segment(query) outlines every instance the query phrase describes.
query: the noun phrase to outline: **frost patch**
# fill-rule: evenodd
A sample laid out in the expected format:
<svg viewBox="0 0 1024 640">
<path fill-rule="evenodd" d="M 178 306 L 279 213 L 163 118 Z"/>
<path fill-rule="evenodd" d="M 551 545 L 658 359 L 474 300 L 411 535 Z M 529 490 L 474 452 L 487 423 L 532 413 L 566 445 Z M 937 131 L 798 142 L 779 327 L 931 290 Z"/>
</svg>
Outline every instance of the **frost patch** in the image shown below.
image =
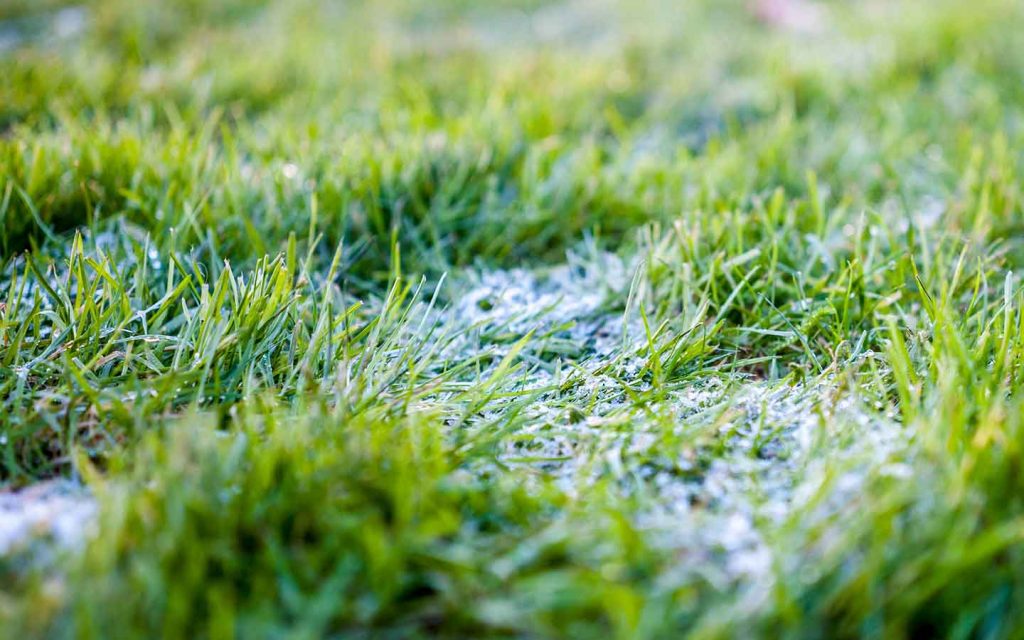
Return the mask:
<svg viewBox="0 0 1024 640">
<path fill-rule="evenodd" d="M 0 493 L 0 555 L 5 555 L 38 540 L 50 540 L 64 548 L 74 548 L 80 544 L 92 527 L 96 514 L 96 504 L 94 498 L 80 485 L 67 481 L 48 481 L 14 492 Z"/>
<path fill-rule="evenodd" d="M 517 269 L 480 272 L 468 275 L 459 287 L 462 292 L 448 314 L 440 319 L 444 326 L 459 336 L 447 349 L 449 355 L 464 357 L 488 350 L 500 355 L 517 339 L 533 331 L 535 338 L 563 341 L 561 347 L 569 359 L 581 360 L 591 356 L 606 356 L 643 335 L 643 328 L 638 317 L 624 322 L 624 313 L 619 305 L 628 292 L 631 268 L 613 254 L 600 253 L 585 260 L 572 256 L 566 264 L 539 271 Z"/>
<path fill-rule="evenodd" d="M 0 54 L 34 43 L 44 46 L 53 46 L 62 41 L 77 37 L 88 27 L 89 17 L 87 10 L 79 6 L 70 6 L 53 12 L 34 15 L 22 18 L 0 21 Z"/>
<path fill-rule="evenodd" d="M 634 267 L 609 254 L 595 254 L 544 270 L 505 270 L 471 273 L 454 285 L 462 294 L 448 310 L 438 311 L 434 320 L 452 337 L 442 349 L 451 361 L 489 354 L 492 368 L 524 336 L 533 333 L 517 359 L 522 367 L 485 406 L 469 419 L 458 421 L 459 428 L 486 429 L 495 424 L 508 425 L 490 460 L 467 472 L 496 473 L 511 469 L 534 471 L 537 482 L 550 481 L 571 497 L 599 482 L 633 505 L 633 524 L 654 544 L 682 558 L 678 572 L 697 571 L 722 588 L 741 586 L 755 600 L 770 594 L 778 551 L 772 547 L 772 533 L 809 511 L 816 518 L 840 517 L 845 504 L 861 491 L 873 472 L 901 473 L 890 461 L 909 457 L 907 434 L 893 416 L 868 406 L 829 375 L 797 384 L 710 375 L 665 382 L 654 389 L 646 352 L 646 333 L 637 315 L 623 310 Z"/>
</svg>

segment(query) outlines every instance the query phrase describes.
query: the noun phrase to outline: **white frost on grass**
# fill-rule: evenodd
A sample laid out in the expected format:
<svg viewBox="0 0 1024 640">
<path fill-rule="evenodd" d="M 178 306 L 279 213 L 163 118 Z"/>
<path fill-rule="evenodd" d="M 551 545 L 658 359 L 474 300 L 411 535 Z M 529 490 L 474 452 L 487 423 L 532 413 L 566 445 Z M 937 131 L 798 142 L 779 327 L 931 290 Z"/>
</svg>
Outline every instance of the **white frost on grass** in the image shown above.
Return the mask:
<svg viewBox="0 0 1024 640">
<path fill-rule="evenodd" d="M 67 481 L 54 480 L 40 483 L 18 491 L 0 493 L 0 557 L 41 540 L 49 540 L 64 548 L 74 548 L 82 542 L 89 531 L 96 516 L 96 506 L 94 498 L 80 485 Z"/>
<path fill-rule="evenodd" d="M 873 470 L 900 468 L 889 463 L 907 448 L 905 432 L 893 417 L 865 407 L 860 399 L 840 390 L 839 381 L 826 376 L 796 384 L 756 380 L 740 375 L 688 378 L 654 389 L 646 365 L 646 337 L 637 313 L 623 311 L 633 267 L 613 255 L 596 253 L 549 269 L 481 272 L 465 276 L 452 286 L 462 293 L 449 308 L 430 311 L 423 321 L 445 337 L 438 348 L 449 364 L 489 354 L 490 363 L 466 375 L 484 379 L 520 338 L 533 332 L 519 359 L 521 368 L 472 419 L 456 421 L 459 429 L 507 423 L 491 466 L 476 471 L 530 470 L 572 495 L 600 480 L 634 507 L 634 524 L 655 543 L 683 558 L 678 571 L 694 571 L 723 588 L 738 585 L 762 596 L 770 590 L 775 555 L 769 533 L 808 508 L 826 518 L 842 512 L 844 501 L 861 490 Z M 95 514 L 94 501 L 80 489 L 59 482 L 0 496 L 0 554 L 42 533 L 67 546 L 82 538 Z M 829 498 L 817 499 L 825 488 Z"/>
<path fill-rule="evenodd" d="M 0 21 L 0 55 L 26 45 L 34 43 L 43 46 L 53 46 L 63 41 L 77 37 L 85 31 L 89 22 L 89 15 L 87 9 L 81 6 L 70 6 L 51 12 L 45 12 L 25 17 Z"/>
<path fill-rule="evenodd" d="M 436 319 L 454 338 L 444 351 L 446 355 L 459 359 L 484 353 L 503 357 L 519 338 L 533 331 L 533 346 L 539 345 L 550 352 L 561 352 L 575 363 L 589 357 L 606 356 L 623 347 L 623 340 L 633 342 L 643 335 L 643 328 L 638 317 L 624 324 L 621 304 L 626 298 L 634 265 L 629 265 L 613 254 L 596 252 L 586 258 L 571 255 L 568 263 L 542 270 L 515 269 L 470 273 L 454 286 L 461 291 L 452 307 Z"/>
<path fill-rule="evenodd" d="M 795 384 L 740 377 L 689 379 L 654 394 L 646 367 L 643 324 L 619 308 L 626 296 L 631 268 L 613 256 L 602 255 L 540 271 L 513 270 L 485 272 L 472 276 L 445 322 L 465 335 L 451 344 L 455 356 L 490 351 L 502 356 L 524 334 L 558 336 L 573 346 L 555 356 L 556 366 L 531 365 L 530 355 L 522 358 L 528 364 L 514 382 L 522 397 L 537 393 L 524 409 L 514 396 L 492 401 L 479 417 L 479 425 L 501 423 L 503 414 L 515 407 L 517 421 L 498 446 L 496 460 L 499 467 L 534 470 L 573 497 L 583 487 L 603 479 L 636 505 L 635 525 L 658 544 L 690 560 L 684 564 L 721 586 L 738 585 L 762 596 L 770 591 L 774 555 L 767 533 L 810 506 L 833 515 L 840 512 L 844 500 L 862 489 L 869 476 L 906 449 L 906 434 L 894 418 L 867 407 L 829 375 Z M 823 490 L 830 497 L 819 504 L 814 502 Z"/>
<path fill-rule="evenodd" d="M 556 324 L 587 319 L 604 310 L 606 304 L 618 294 L 624 294 L 629 283 L 630 269 L 618 256 L 606 253 L 599 253 L 588 260 L 571 258 L 570 262 L 541 271 L 519 269 L 479 272 L 468 277 L 469 286 L 455 306 L 455 320 L 475 324 L 506 324 L 510 330 L 530 330 L 538 323 Z"/>
</svg>

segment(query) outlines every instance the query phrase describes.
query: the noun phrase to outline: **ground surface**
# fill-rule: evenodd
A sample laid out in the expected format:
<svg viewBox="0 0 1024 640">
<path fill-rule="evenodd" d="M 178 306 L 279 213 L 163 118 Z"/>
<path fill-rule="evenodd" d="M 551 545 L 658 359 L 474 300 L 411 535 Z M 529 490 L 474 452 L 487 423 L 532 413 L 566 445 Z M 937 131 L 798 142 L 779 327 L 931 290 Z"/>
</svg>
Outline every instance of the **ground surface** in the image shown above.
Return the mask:
<svg viewBox="0 0 1024 640">
<path fill-rule="evenodd" d="M 1019 637 L 1024 626 L 1024 366 L 1022 159 L 1024 133 L 1024 8 L 1010 0 L 911 2 L 557 2 L 95 1 L 13 1 L 0 9 L 0 638 L 615 637 Z"/>
</svg>

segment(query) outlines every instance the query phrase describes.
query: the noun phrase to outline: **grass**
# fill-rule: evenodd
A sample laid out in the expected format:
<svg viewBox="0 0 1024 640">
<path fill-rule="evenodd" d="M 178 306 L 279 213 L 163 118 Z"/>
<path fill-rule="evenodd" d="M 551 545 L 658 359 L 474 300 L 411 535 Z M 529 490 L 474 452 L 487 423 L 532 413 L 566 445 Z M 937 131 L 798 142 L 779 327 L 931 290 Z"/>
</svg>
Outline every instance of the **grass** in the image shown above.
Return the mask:
<svg viewBox="0 0 1024 640">
<path fill-rule="evenodd" d="M 0 637 L 620 637 L 1019 637 L 1024 624 L 1024 375 L 1022 185 L 1024 16 L 1015 2 L 826 2 L 818 28 L 799 32 L 757 21 L 745 3 L 569 2 L 110 1 L 79 4 L 15 2 L 0 9 L 0 103 L 0 486 L 13 490 L 59 475 L 83 481 L 100 506 L 95 529 L 76 549 L 36 541 L 0 557 Z"/>
</svg>

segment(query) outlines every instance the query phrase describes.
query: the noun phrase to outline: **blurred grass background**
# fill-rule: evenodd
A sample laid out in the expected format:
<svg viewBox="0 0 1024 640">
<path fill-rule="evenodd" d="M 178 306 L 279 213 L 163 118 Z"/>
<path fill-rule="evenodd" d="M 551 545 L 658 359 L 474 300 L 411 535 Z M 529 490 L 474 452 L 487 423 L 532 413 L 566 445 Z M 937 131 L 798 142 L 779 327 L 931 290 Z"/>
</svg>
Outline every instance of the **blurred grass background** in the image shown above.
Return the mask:
<svg viewBox="0 0 1024 640">
<path fill-rule="evenodd" d="M 124 215 L 171 249 L 202 245 L 210 254 L 241 259 L 270 252 L 293 232 L 306 237 L 314 197 L 325 248 L 347 235 L 353 270 L 369 277 L 385 271 L 391 232 L 397 229 L 417 270 L 440 270 L 479 259 L 500 264 L 558 258 L 586 229 L 619 245 L 639 223 L 670 220 L 684 210 L 743 208 L 779 187 L 794 197 L 805 195 L 808 169 L 828 177 L 833 199 L 842 206 L 884 208 L 894 196 L 914 203 L 951 194 L 977 146 L 1015 146 L 1021 86 L 1015 3 L 827 3 L 829 20 L 816 34 L 766 27 L 743 2 L 723 3 L 397 3 L 105 2 L 69 9 L 80 23 L 67 38 L 48 33 L 5 55 L 0 120 L 7 133 L 0 148 L 6 185 L 2 245 L 9 256 L 51 227 L 58 232 L 103 216 Z M 7 5 L 8 21 L 52 20 L 60 10 L 32 3 Z"/>
</svg>

